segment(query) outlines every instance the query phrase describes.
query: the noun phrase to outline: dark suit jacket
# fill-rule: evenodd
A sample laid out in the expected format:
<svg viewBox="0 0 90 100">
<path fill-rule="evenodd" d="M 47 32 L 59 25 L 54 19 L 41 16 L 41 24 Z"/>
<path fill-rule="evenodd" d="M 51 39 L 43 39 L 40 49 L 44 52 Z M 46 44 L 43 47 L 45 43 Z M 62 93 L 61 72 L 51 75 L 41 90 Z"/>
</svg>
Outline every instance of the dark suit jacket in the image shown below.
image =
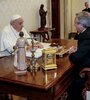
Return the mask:
<svg viewBox="0 0 90 100">
<path fill-rule="evenodd" d="M 83 11 L 86 11 L 90 13 L 90 8 L 86 9 L 81 10 Z"/>
<path fill-rule="evenodd" d="M 78 65 L 82 67 L 90 67 L 90 28 L 87 28 L 84 32 L 79 34 L 77 40 L 78 38 L 78 48 L 76 52 L 71 54 L 70 54 L 69 58 L 71 62 L 72 62 L 76 65 Z"/>
</svg>

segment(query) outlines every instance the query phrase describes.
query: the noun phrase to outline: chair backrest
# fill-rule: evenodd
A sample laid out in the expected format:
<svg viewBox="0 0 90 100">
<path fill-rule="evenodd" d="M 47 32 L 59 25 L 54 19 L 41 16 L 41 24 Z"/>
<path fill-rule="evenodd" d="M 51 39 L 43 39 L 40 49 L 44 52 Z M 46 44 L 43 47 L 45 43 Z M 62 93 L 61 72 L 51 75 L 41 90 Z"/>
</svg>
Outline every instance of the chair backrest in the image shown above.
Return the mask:
<svg viewBox="0 0 90 100">
<path fill-rule="evenodd" d="M 77 39 L 77 32 L 72 32 L 68 34 L 68 38 L 71 39 Z"/>
</svg>

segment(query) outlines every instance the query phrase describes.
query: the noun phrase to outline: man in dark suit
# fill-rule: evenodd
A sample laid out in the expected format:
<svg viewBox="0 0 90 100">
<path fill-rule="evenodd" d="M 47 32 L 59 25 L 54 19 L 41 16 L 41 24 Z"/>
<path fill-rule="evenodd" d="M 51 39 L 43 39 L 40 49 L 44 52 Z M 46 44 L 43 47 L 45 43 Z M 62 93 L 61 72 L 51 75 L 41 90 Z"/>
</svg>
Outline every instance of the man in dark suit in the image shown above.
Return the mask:
<svg viewBox="0 0 90 100">
<path fill-rule="evenodd" d="M 74 20 L 75 24 L 74 22 L 77 32 L 79 33 L 77 38 L 78 40 L 78 45 L 79 46 L 75 47 L 74 46 L 70 48 L 69 53 L 70 54 L 69 58 L 72 64 L 73 63 L 75 66 L 75 73 L 73 73 L 75 77 L 75 80 L 71 85 L 68 90 L 68 93 L 70 97 L 69 96 L 68 100 L 83 100 L 82 93 L 82 91 L 84 87 L 84 85 L 86 81 L 86 79 L 81 79 L 79 76 L 79 72 L 85 67 L 90 67 L 90 13 L 86 12 L 81 12 L 77 14 L 76 13 L 75 22 Z"/>
<path fill-rule="evenodd" d="M 85 6 L 86 8 L 81 11 L 86 11 L 90 13 L 89 3 L 87 2 L 85 2 Z"/>
</svg>

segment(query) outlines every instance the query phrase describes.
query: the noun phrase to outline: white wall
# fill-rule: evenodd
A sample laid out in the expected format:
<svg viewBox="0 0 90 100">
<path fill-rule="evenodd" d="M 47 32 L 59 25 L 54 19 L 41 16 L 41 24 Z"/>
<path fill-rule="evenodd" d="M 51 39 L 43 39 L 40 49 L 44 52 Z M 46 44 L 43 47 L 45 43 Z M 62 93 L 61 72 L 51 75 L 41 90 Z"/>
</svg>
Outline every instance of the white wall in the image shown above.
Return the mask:
<svg viewBox="0 0 90 100">
<path fill-rule="evenodd" d="M 72 30 L 70 31 L 75 31 L 76 30 L 74 26 L 74 24 L 75 14 L 82 11 L 85 7 L 84 4 L 86 1 L 89 1 L 87 0 L 72 0 Z"/>
<path fill-rule="evenodd" d="M 10 19 L 13 14 L 19 14 L 23 17 L 24 21 L 24 25 L 26 29 L 28 32 L 35 29 L 39 28 L 40 24 L 39 11 L 40 5 L 43 3 L 45 7 L 45 11 L 46 10 L 48 11 L 47 16 L 47 27 L 52 27 L 51 16 L 52 18 L 51 13 L 51 0 L 0 0 L 0 31 L 2 30 L 4 26 L 8 24 Z M 76 31 L 74 26 L 74 22 L 75 14 L 78 12 L 82 11 L 83 8 L 84 10 L 84 2 L 86 1 L 90 2 L 90 0 L 60 0 L 60 19 L 61 17 L 60 22 L 61 26 L 60 28 L 61 30 L 60 35 L 61 33 L 61 38 L 67 38 L 69 32 Z"/>
<path fill-rule="evenodd" d="M 24 21 L 24 25 L 28 32 L 31 30 L 39 28 L 40 24 L 39 17 L 39 9 L 41 4 L 43 3 L 45 7 L 44 7 L 46 11 L 48 6 L 46 5 L 49 3 L 46 3 L 50 1 L 46 0 L 0 0 L 0 31 L 2 30 L 4 26 L 8 24 L 10 19 L 13 14 L 19 14 L 23 17 Z M 48 23 L 48 19 L 50 19 L 49 17 L 51 16 L 47 15 L 47 27 L 49 23 L 50 25 L 50 20 Z M 49 10 L 48 12 L 50 12 Z"/>
</svg>

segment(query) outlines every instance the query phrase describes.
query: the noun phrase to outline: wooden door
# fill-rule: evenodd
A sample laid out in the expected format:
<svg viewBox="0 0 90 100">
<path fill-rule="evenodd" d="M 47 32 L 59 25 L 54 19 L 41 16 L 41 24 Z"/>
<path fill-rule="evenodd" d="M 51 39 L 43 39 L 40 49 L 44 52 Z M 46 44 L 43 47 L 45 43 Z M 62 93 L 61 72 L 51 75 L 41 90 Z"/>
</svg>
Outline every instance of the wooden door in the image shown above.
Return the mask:
<svg viewBox="0 0 90 100">
<path fill-rule="evenodd" d="M 52 38 L 60 38 L 60 0 L 51 0 L 52 8 L 52 27 L 55 28 L 55 32 L 52 34 Z"/>
</svg>

